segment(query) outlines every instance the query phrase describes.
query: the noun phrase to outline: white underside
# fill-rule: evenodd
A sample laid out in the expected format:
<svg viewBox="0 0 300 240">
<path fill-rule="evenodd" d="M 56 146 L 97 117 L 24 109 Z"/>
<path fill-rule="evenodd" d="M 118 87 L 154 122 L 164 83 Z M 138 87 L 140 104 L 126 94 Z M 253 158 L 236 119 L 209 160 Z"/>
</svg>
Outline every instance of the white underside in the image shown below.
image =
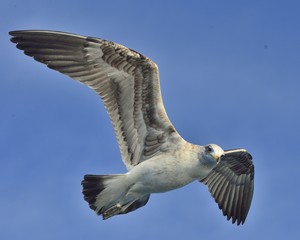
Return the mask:
<svg viewBox="0 0 300 240">
<path fill-rule="evenodd" d="M 159 193 L 168 191 L 182 187 L 192 182 L 192 181 L 201 179 L 206 176 L 211 170 L 213 166 L 207 166 L 199 159 L 199 152 L 203 150 L 195 147 L 191 148 L 191 146 L 188 152 L 186 149 L 179 150 L 172 153 L 164 154 L 154 157 L 135 166 L 126 174 L 122 175 L 118 178 L 115 178 L 109 182 L 107 182 L 107 187 L 97 198 L 97 208 L 100 209 L 103 207 L 110 207 L 116 204 L 120 204 L 123 205 L 127 203 L 141 198 L 146 195 L 153 193 Z"/>
</svg>

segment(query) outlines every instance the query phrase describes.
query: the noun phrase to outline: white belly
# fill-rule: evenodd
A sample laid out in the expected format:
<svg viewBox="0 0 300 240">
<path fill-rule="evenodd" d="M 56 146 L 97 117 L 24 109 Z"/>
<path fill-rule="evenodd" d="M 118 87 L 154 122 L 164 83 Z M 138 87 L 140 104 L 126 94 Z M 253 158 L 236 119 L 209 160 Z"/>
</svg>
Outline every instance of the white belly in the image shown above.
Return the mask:
<svg viewBox="0 0 300 240">
<path fill-rule="evenodd" d="M 208 173 L 207 169 L 202 168 L 198 160 L 196 159 L 181 159 L 173 157 L 171 158 L 166 158 L 158 157 L 146 161 L 141 163 L 133 168 L 127 175 L 129 181 L 133 184 L 129 192 L 134 192 L 138 194 L 144 194 L 157 193 L 169 191 L 174 189 L 179 188 L 190 183 L 195 180 L 200 178 Z"/>
</svg>

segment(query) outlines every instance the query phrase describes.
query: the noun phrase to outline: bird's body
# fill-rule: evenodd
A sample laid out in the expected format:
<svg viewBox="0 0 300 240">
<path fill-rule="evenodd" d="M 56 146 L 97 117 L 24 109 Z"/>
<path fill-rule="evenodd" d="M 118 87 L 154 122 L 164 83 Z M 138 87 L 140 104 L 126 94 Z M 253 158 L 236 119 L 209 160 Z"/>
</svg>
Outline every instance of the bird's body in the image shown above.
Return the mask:
<svg viewBox="0 0 300 240">
<path fill-rule="evenodd" d="M 103 189 L 99 189 L 99 195 L 92 204 L 95 211 L 103 212 L 105 219 L 118 213 L 122 213 L 115 209 L 112 215 L 108 210 L 117 205 L 124 206 L 153 193 L 160 193 L 176 189 L 184 186 L 196 180 L 200 180 L 207 176 L 215 166 L 217 163 L 213 159 L 204 157 L 204 161 L 199 161 L 199 157 L 205 153 L 205 148 L 202 146 L 193 145 L 187 142 L 183 142 L 173 153 L 161 154 L 139 164 L 133 168 L 126 174 L 120 174 L 111 176 L 107 175 L 103 178 L 100 176 L 87 175 L 82 183 L 84 184 L 89 182 L 91 178 L 95 178 L 101 181 L 102 184 L 106 185 Z M 85 194 L 89 195 L 88 190 Z M 95 190 L 94 185 L 93 186 L 92 190 Z M 122 208 L 119 209 L 121 212 Z"/>
<path fill-rule="evenodd" d="M 137 193 L 144 194 L 159 193 L 169 191 L 184 186 L 193 181 L 202 179 L 207 175 L 216 164 L 216 162 L 207 160 L 206 166 L 203 162 L 199 162 L 199 156 L 204 151 L 203 147 L 190 144 L 191 143 L 185 143 L 182 147 L 170 154 L 161 154 L 139 164 L 130 170 L 126 175 L 126 179 L 131 187 L 132 191 Z"/>
<path fill-rule="evenodd" d="M 172 154 L 160 155 L 152 158 L 139 164 L 128 172 L 126 175 L 128 180 L 132 186 L 132 191 L 143 194 L 159 193 L 169 191 L 183 186 L 191 182 L 199 177 L 202 170 L 199 163 L 198 158 L 189 153 L 188 156 L 184 155 L 181 150 L 178 150 Z M 198 173 L 197 170 L 201 170 Z"/>
<path fill-rule="evenodd" d="M 112 122 L 119 145 L 123 160 L 128 170 L 127 174 L 105 175 L 85 175 L 82 182 L 84 198 L 95 212 L 102 215 L 104 219 L 120 214 L 125 214 L 145 205 L 149 201 L 150 194 L 164 192 L 182 187 L 196 180 L 202 182 L 208 186 L 210 192 L 228 220 L 232 217 L 232 222 L 244 223 L 251 203 L 254 185 L 254 168 L 251 155 L 244 149 L 225 150 L 214 144 L 203 146 L 196 145 L 189 143 L 182 138 L 173 126 L 166 113 L 161 96 L 158 69 L 157 65 L 150 59 L 135 51 L 118 44 L 102 39 L 60 32 L 40 30 L 12 31 L 12 42 L 16 43 L 17 47 L 36 60 L 87 85 L 96 91 L 103 101 Z"/>
</svg>

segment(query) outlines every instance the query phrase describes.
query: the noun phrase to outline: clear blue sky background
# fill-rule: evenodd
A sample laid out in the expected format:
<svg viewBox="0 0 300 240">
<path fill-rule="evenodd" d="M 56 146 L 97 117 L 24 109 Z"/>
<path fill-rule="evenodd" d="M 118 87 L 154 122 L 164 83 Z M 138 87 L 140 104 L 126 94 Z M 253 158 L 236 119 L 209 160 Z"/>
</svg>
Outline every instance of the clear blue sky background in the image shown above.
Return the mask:
<svg viewBox="0 0 300 240">
<path fill-rule="evenodd" d="M 0 239 L 27 239 L 34 240 L 73 239 L 132 239 L 245 239 L 300 239 L 299 216 L 300 189 L 299 185 L 300 77 L 300 1 L 216 1 L 212 0 L 184 1 L 43 1 L 5 1 L 1 2 L 0 15 L 1 76 L 0 87 Z M 99 98 L 92 90 L 34 61 L 15 48 L 9 41 L 8 31 L 20 29 L 51 29 L 105 38 L 135 49 L 152 59 L 159 65 L 164 102 L 169 116 L 180 134 L 188 141 L 199 144 L 216 143 L 225 148 L 245 147 L 253 155 L 256 169 L 254 198 L 246 223 L 238 227 L 226 221 L 204 185 L 196 182 L 184 188 L 164 194 L 153 195 L 146 206 L 132 213 L 103 221 L 90 210 L 82 196 L 80 183 L 84 174 L 122 173 L 126 170 L 121 160 L 111 124 Z"/>
</svg>

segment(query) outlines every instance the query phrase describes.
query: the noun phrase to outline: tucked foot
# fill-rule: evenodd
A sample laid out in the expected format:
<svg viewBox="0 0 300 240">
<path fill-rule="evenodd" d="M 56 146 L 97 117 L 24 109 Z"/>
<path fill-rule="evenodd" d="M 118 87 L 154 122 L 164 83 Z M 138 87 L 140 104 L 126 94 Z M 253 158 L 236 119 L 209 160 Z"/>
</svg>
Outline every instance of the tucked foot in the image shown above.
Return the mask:
<svg viewBox="0 0 300 240">
<path fill-rule="evenodd" d="M 103 220 L 105 220 L 113 216 L 118 214 L 122 214 L 126 208 L 127 208 L 129 204 L 125 205 L 122 206 L 121 204 L 117 204 L 107 210 L 102 214 L 103 218 Z"/>
<path fill-rule="evenodd" d="M 120 204 L 116 204 L 116 205 L 112 207 L 107 210 L 102 214 L 103 218 L 103 220 L 107 219 L 115 215 L 116 215 L 121 212 L 122 206 Z"/>
</svg>

